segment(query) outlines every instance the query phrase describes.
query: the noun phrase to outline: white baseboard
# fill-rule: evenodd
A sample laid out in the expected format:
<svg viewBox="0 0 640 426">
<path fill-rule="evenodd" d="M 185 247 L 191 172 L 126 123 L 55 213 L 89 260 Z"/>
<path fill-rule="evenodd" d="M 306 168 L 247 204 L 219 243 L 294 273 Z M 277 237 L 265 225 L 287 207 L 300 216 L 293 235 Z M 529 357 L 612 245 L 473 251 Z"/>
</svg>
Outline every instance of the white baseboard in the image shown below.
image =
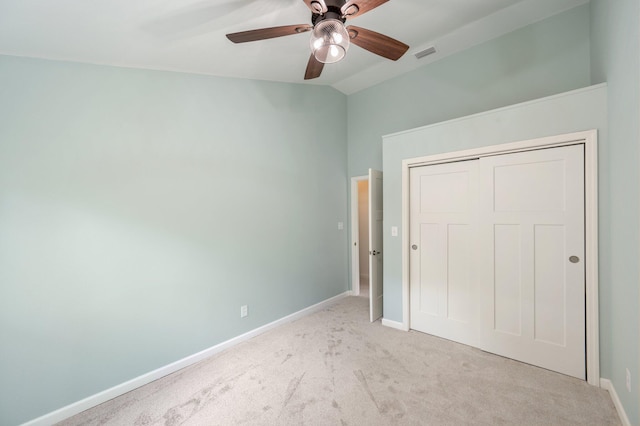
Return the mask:
<svg viewBox="0 0 640 426">
<path fill-rule="evenodd" d="M 632 426 L 629 419 L 612 382 L 608 379 L 600 378 L 600 387 L 606 390 L 610 393 L 611 398 L 617 411 L 623 426 Z"/>
<path fill-rule="evenodd" d="M 401 322 L 394 321 L 383 318 L 381 322 L 383 326 L 385 326 L 403 331 L 408 331 Z"/>
<path fill-rule="evenodd" d="M 66 419 L 81 412 L 96 406 L 156 380 L 203 360 L 215 354 L 259 335 L 276 327 L 295 320 L 320 310 L 347 296 L 349 292 L 347 291 L 272 322 L 231 339 L 197 353 L 184 358 L 101 392 L 42 416 L 23 424 L 22 426 L 48 426 Z"/>
</svg>

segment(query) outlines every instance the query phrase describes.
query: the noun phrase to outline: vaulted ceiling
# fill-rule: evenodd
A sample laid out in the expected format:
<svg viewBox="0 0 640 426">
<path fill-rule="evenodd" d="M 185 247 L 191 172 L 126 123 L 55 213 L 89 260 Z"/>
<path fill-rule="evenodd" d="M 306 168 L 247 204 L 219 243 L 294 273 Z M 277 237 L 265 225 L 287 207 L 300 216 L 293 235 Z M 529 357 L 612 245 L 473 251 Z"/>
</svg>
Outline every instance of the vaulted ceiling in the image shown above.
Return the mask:
<svg viewBox="0 0 640 426">
<path fill-rule="evenodd" d="M 352 19 L 348 23 L 380 32 L 408 44 L 411 48 L 399 61 L 393 62 L 352 45 L 345 59 L 338 63 L 326 65 L 320 78 L 307 81 L 303 78 L 310 52 L 308 33 L 249 43 L 233 44 L 224 35 L 228 33 L 273 26 L 310 23 L 311 13 L 302 0 L 55 0 L 0 0 L 0 54 L 23 56 L 140 68 L 297 83 L 330 85 L 345 93 L 350 94 L 454 53 L 589 1 L 585 0 L 391 0 L 363 15 Z M 422 59 L 415 58 L 415 53 L 434 46 L 438 52 Z"/>
</svg>

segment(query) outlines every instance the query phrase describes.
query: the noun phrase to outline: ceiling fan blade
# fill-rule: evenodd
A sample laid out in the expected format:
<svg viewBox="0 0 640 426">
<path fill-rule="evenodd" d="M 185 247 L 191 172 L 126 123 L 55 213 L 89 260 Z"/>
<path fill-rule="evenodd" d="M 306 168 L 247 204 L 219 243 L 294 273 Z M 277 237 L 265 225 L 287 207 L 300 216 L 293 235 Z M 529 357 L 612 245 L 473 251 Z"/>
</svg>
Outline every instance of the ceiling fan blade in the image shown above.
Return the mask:
<svg viewBox="0 0 640 426">
<path fill-rule="evenodd" d="M 304 2 L 312 12 L 318 14 L 322 14 L 326 13 L 328 9 L 325 0 L 303 0 Z"/>
<path fill-rule="evenodd" d="M 291 35 L 309 31 L 313 28 L 311 25 L 305 24 L 301 24 L 299 25 L 294 25 L 274 27 L 252 30 L 229 34 L 226 35 L 229 40 L 235 43 L 241 43 L 262 40 Z"/>
<path fill-rule="evenodd" d="M 385 35 L 366 29 L 354 26 L 349 26 L 347 29 L 351 38 L 351 42 L 366 50 L 391 60 L 395 61 L 404 55 L 409 48 L 409 46 L 399 41 Z"/>
<path fill-rule="evenodd" d="M 324 66 L 324 64 L 316 59 L 313 53 L 312 53 L 309 60 L 306 70 L 304 79 L 306 80 L 318 78 L 320 76 Z"/>
<path fill-rule="evenodd" d="M 361 15 L 385 3 L 390 0 L 348 0 L 341 8 L 342 13 L 348 18 L 353 18 Z"/>
</svg>

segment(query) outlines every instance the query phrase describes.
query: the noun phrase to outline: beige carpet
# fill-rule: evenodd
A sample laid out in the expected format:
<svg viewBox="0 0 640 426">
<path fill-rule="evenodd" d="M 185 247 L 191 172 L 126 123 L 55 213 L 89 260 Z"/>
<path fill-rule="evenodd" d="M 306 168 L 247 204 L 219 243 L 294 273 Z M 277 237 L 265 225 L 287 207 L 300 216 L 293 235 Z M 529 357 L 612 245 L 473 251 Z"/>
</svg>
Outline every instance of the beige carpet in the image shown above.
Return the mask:
<svg viewBox="0 0 640 426">
<path fill-rule="evenodd" d="M 329 308 L 273 330 L 201 362 L 64 421 L 63 425 L 392 425 L 619 425 L 620 421 L 608 393 L 582 381 L 483 352 L 479 350 L 416 332 L 403 332 L 368 322 L 368 299 L 364 297 L 347 297 Z"/>
</svg>

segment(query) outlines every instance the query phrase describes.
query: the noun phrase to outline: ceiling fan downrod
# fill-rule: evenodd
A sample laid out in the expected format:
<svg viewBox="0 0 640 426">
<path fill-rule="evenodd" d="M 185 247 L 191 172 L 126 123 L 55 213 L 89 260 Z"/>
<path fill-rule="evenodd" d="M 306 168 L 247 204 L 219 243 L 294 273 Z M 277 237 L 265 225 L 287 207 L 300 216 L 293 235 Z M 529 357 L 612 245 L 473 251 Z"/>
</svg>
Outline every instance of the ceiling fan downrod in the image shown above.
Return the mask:
<svg viewBox="0 0 640 426">
<path fill-rule="evenodd" d="M 341 9 L 337 7 L 333 6 L 327 6 L 327 10 L 324 14 L 319 14 L 312 11 L 312 16 L 311 20 L 313 26 L 327 19 L 333 19 L 341 21 L 344 24 L 346 21 L 347 17 L 343 15 Z"/>
</svg>

